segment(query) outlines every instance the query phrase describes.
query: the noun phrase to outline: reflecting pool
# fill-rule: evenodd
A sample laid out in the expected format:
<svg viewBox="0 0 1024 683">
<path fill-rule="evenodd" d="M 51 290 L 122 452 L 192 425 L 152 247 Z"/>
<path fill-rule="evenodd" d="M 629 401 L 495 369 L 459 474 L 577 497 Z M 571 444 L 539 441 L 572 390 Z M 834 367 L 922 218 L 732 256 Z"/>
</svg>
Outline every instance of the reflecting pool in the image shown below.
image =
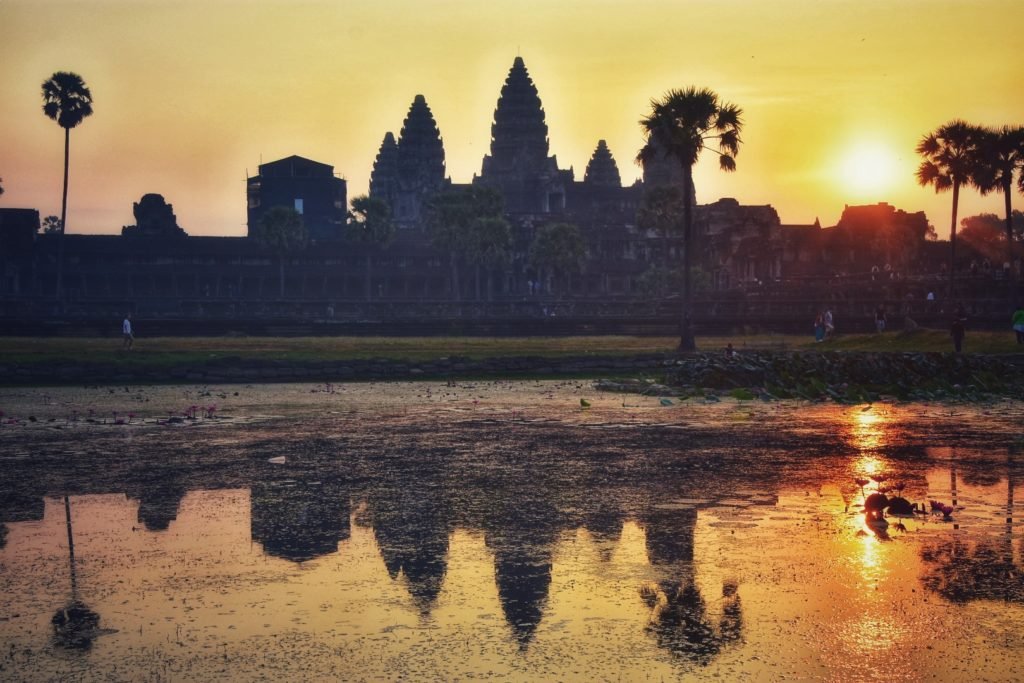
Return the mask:
<svg viewBox="0 0 1024 683">
<path fill-rule="evenodd" d="M 1 390 L 0 397 L 0 680 L 468 680 L 983 681 L 1019 681 L 1024 647 L 1024 564 L 1016 483 L 1024 479 L 1024 403 L 1008 401 L 982 405 L 904 404 L 843 405 L 731 400 L 663 402 L 648 396 L 599 393 L 587 382 L 485 382 Z M 925 512 L 889 517 L 887 527 L 865 521 L 864 502 L 879 489 L 914 503 Z M 931 500 L 953 509 L 932 512 Z"/>
</svg>

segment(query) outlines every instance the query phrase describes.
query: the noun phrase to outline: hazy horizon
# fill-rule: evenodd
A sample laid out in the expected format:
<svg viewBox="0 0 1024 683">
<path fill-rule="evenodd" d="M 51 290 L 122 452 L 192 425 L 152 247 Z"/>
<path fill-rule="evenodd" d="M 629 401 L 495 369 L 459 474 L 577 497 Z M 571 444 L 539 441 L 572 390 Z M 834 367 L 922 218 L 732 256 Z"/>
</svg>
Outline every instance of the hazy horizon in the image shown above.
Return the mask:
<svg viewBox="0 0 1024 683">
<path fill-rule="evenodd" d="M 304 2 L 220 0 L 216 2 L 0 1 L 0 120 L 2 207 L 37 208 L 42 216 L 59 213 L 64 134 L 41 110 L 40 84 L 57 70 L 80 73 L 93 93 L 95 113 L 72 131 L 68 230 L 72 233 L 115 233 L 133 221 L 131 205 L 147 192 L 161 193 L 174 207 L 180 225 L 192 235 L 245 235 L 245 175 L 254 175 L 259 164 L 295 154 L 332 165 L 348 182 L 349 198 L 366 192 L 374 157 L 387 130 L 397 134 L 415 94 L 425 94 L 444 139 L 448 175 L 457 183 L 469 182 L 489 148 L 491 119 L 501 86 L 516 55 L 523 56 L 546 110 L 551 153 L 580 179 L 599 138 L 607 140 L 627 186 L 641 174 L 633 159 L 643 141 L 639 124 L 652 98 L 677 87 L 705 86 L 744 109 L 745 126 L 737 173 L 723 174 L 707 154 L 697 169 L 696 191 L 701 204 L 732 196 L 745 204 L 772 204 L 784 223 L 836 222 L 845 205 L 885 201 L 907 211 L 924 210 L 942 238 L 948 236 L 951 196 L 915 185 L 916 145 L 921 136 L 954 117 L 985 125 L 1024 124 L 1024 53 L 1018 47 L 1024 4 L 1002 0 L 893 3 L 834 0 L 807 5 L 796 0 L 694 2 L 597 0 L 464 2 L 449 1 Z M 1002 214 L 1002 197 L 962 192 L 960 218 L 984 211 Z"/>
</svg>

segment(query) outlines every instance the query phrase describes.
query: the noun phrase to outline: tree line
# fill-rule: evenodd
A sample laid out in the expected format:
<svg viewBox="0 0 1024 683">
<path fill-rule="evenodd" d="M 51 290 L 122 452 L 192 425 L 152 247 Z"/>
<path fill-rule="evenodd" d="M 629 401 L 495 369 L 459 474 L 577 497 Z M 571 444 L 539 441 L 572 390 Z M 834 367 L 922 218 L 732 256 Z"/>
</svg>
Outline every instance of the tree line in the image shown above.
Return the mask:
<svg viewBox="0 0 1024 683">
<path fill-rule="evenodd" d="M 1024 194 L 1024 127 L 1004 126 L 997 128 L 983 127 L 956 118 L 923 137 L 915 149 L 923 159 L 916 173 L 917 182 L 924 187 L 931 186 L 938 192 L 952 191 L 952 210 L 950 236 L 949 297 L 955 297 L 954 280 L 957 245 L 957 220 L 960 189 L 973 186 L 983 196 L 997 191 L 1003 194 L 1005 211 L 1006 260 L 1011 266 L 1009 270 L 1011 298 L 1015 294 L 1013 261 L 1014 257 L 1014 236 L 1012 199 L 1014 188 Z"/>
</svg>

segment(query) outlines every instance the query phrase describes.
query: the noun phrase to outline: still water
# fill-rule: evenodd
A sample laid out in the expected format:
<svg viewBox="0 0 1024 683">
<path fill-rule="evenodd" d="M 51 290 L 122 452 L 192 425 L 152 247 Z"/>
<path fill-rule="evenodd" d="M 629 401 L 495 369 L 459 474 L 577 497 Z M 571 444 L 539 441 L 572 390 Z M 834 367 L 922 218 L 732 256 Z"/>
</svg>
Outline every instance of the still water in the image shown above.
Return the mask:
<svg viewBox="0 0 1024 683">
<path fill-rule="evenodd" d="M 1015 483 L 1024 479 L 1024 403 L 1008 402 L 972 406 L 929 404 L 819 405 L 796 402 L 688 401 L 663 405 L 657 398 L 596 392 L 588 382 L 509 382 L 2 390 L 0 398 L 0 680 L 438 680 L 1011 681 L 1024 679 L 1024 563 Z M 950 504 L 954 512 L 890 517 L 888 530 L 866 526 L 862 505 L 872 491 L 897 487 L 912 502 Z"/>
</svg>

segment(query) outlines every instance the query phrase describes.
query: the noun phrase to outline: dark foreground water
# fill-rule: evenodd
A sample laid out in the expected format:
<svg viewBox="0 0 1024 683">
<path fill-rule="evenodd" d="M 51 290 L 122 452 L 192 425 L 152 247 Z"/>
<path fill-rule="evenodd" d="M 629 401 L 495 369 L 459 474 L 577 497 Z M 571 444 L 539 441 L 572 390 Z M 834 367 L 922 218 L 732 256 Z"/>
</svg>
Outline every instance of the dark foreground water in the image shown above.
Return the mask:
<svg viewBox="0 0 1024 683">
<path fill-rule="evenodd" d="M 598 393 L 586 382 L 489 382 L 452 386 L 437 383 L 0 391 L 0 445 L 0 680 L 654 680 L 1011 681 L 1024 679 L 1024 563 L 1015 483 L 1024 479 L 1024 404 L 1008 402 L 982 406 L 902 405 L 843 406 L 732 401 L 661 404 L 657 398 Z M 861 508 L 866 493 L 898 483 L 913 502 L 936 500 L 955 507 L 950 520 L 931 514 L 889 519 L 887 531 L 866 527 Z"/>
</svg>

